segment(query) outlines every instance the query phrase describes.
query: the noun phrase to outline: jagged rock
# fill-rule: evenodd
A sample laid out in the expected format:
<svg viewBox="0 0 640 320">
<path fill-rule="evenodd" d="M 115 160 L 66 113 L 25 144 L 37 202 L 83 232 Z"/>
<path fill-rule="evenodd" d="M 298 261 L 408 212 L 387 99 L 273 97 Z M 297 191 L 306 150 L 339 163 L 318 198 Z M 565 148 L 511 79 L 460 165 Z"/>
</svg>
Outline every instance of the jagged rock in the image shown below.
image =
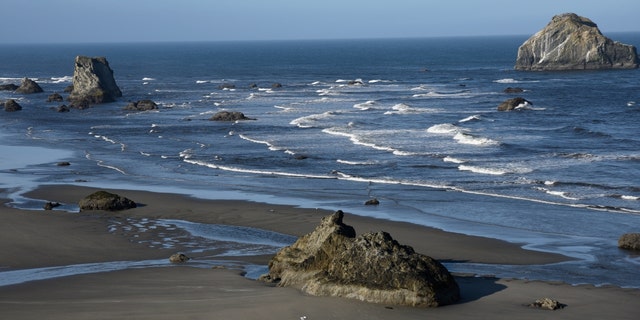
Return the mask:
<svg viewBox="0 0 640 320">
<path fill-rule="evenodd" d="M 104 191 L 97 191 L 79 201 L 80 210 L 98 210 L 115 211 L 128 209 L 132 208 L 136 208 L 136 203 L 128 198 L 122 197 L 116 194 L 111 193 Z"/>
<path fill-rule="evenodd" d="M 524 92 L 524 89 L 517 87 L 508 87 L 502 91 L 505 93 L 520 93 Z"/>
<path fill-rule="evenodd" d="M 47 102 L 62 102 L 64 100 L 62 96 L 61 95 L 57 93 L 52 93 L 54 94 L 49 95 L 47 99 Z"/>
<path fill-rule="evenodd" d="M 14 91 L 18 89 L 20 87 L 14 84 L 3 84 L 1 85 L 0 86 L 0 91 Z"/>
<path fill-rule="evenodd" d="M 14 91 L 17 93 L 23 94 L 27 94 L 38 93 L 43 92 L 43 89 L 34 81 L 28 78 L 24 78 L 22 81 L 21 85 Z"/>
<path fill-rule="evenodd" d="M 22 110 L 22 108 L 16 101 L 12 99 L 9 99 L 4 102 L 4 110 L 8 112 L 12 112 Z"/>
<path fill-rule="evenodd" d="M 143 100 L 140 100 L 136 102 L 131 102 L 124 108 L 125 110 L 138 111 L 144 111 L 153 110 L 158 108 L 157 105 L 154 101 L 147 99 Z"/>
<path fill-rule="evenodd" d="M 509 99 L 501 103 L 497 108 L 498 111 L 509 111 L 514 110 L 532 105 L 532 103 L 523 98 L 519 97 Z"/>
<path fill-rule="evenodd" d="M 417 253 L 410 247 L 399 244 L 386 232 L 367 233 L 357 237 L 354 228 L 343 223 L 344 212 L 338 211 L 333 214 L 323 218 L 320 225 L 312 232 L 302 237 L 292 245 L 281 249 L 269 262 L 269 273 L 261 277 L 261 280 L 275 282 L 282 286 L 292 286 L 312 295 L 345 297 L 369 302 L 412 306 L 433 307 L 454 303 L 460 299 L 459 288 L 453 277 L 443 265 L 430 257 Z"/>
<path fill-rule="evenodd" d="M 640 251 L 640 233 L 626 233 L 628 234 L 624 234 L 619 238 L 618 243 L 618 247 L 624 249 L 632 250 L 636 250 Z"/>
<path fill-rule="evenodd" d="M 116 97 L 121 97 L 122 93 L 117 85 L 113 76 L 113 71 L 105 57 L 95 57 L 77 56 L 75 59 L 75 65 L 73 79 L 73 88 L 68 99 L 73 107 L 85 108 L 91 105 L 96 104 L 115 101 Z"/>
<path fill-rule="evenodd" d="M 235 112 L 225 111 L 220 111 L 213 115 L 209 120 L 214 121 L 228 121 L 249 120 L 256 120 L 251 118 L 246 117 L 242 112 L 233 111 Z"/>
<path fill-rule="evenodd" d="M 559 301 L 549 298 L 545 297 L 537 300 L 529 305 L 531 307 L 550 310 L 555 310 L 564 308 L 566 305 L 559 302 Z"/>
<path fill-rule="evenodd" d="M 190 258 L 184 254 L 182 253 L 177 253 L 170 256 L 169 261 L 172 263 L 186 263 Z"/>
<path fill-rule="evenodd" d="M 589 19 L 572 13 L 568 13 L 554 16 L 549 24 L 530 38 L 519 47 L 515 66 L 515 70 L 531 70 L 535 71 L 548 70 L 573 70 L 596 69 L 626 69 L 637 68 L 639 64 L 636 48 L 631 45 L 622 44 L 606 37 L 601 33 L 596 24 Z"/>
</svg>

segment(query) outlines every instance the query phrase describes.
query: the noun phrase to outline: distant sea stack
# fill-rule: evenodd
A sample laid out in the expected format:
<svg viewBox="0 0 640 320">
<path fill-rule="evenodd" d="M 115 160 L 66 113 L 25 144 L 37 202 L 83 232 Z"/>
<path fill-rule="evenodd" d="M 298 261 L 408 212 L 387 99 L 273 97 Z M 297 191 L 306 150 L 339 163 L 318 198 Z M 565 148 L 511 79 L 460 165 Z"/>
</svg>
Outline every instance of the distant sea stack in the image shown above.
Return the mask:
<svg viewBox="0 0 640 320">
<path fill-rule="evenodd" d="M 515 68 L 517 70 L 527 70 L 534 71 L 616 69 L 629 69 L 638 68 L 639 62 L 636 47 L 615 41 L 606 37 L 601 33 L 596 24 L 589 19 L 573 13 L 567 13 L 554 16 L 549 24 L 526 41 L 519 48 Z"/>
<path fill-rule="evenodd" d="M 83 108 L 95 104 L 115 101 L 116 97 L 121 97 L 122 93 L 117 85 L 113 76 L 113 71 L 109 66 L 109 64 L 105 57 L 95 57 L 77 56 L 75 60 L 75 65 L 73 79 L 73 89 L 69 96 L 69 100 L 74 107 Z"/>
</svg>

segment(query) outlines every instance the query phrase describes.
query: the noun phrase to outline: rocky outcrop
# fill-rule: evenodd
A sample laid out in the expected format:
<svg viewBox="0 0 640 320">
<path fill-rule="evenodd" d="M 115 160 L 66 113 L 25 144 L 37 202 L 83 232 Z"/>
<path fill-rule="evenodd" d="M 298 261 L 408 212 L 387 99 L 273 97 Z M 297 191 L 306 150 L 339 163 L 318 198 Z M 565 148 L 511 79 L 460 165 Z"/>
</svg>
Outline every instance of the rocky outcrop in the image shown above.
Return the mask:
<svg viewBox="0 0 640 320">
<path fill-rule="evenodd" d="M 626 233 L 628 234 L 624 234 L 619 238 L 618 243 L 618 247 L 623 249 L 634 250 L 640 251 L 640 233 Z"/>
<path fill-rule="evenodd" d="M 498 111 L 510 111 L 515 110 L 521 108 L 525 108 L 532 105 L 532 103 L 521 97 L 517 97 L 515 98 L 509 99 L 501 103 L 497 108 Z"/>
<path fill-rule="evenodd" d="M 14 91 L 18 89 L 20 87 L 14 84 L 3 84 L 1 85 L 0 86 L 0 91 Z"/>
<path fill-rule="evenodd" d="M 146 111 L 153 110 L 158 108 L 156 103 L 155 102 L 151 100 L 145 99 L 146 100 L 141 100 L 134 102 L 129 103 L 127 106 L 125 106 L 124 110 L 135 111 Z"/>
<path fill-rule="evenodd" d="M 134 208 L 137 206 L 135 202 L 127 198 L 105 191 L 97 191 L 79 201 L 79 206 L 81 211 L 86 210 L 97 210 L 116 211 Z"/>
<path fill-rule="evenodd" d="M 43 89 L 34 81 L 28 78 L 24 78 L 21 83 L 21 84 L 15 91 L 16 93 L 25 94 L 30 94 L 43 92 Z"/>
<path fill-rule="evenodd" d="M 351 298 L 369 302 L 412 306 L 435 307 L 454 303 L 460 299 L 459 288 L 453 277 L 443 265 L 430 257 L 417 253 L 410 247 L 399 244 L 386 232 L 367 233 L 356 237 L 354 228 L 343 223 L 344 212 L 339 211 L 322 219 L 321 223 L 313 232 L 303 236 L 292 245 L 284 248 L 273 257 L 269 264 L 269 273 L 260 279 L 275 282 L 282 286 L 289 286 L 297 288 L 308 294 L 322 296 L 333 296 Z"/>
<path fill-rule="evenodd" d="M 4 110 L 8 112 L 13 112 L 17 111 L 22 110 L 22 108 L 16 101 L 12 99 L 9 99 L 4 102 Z"/>
<path fill-rule="evenodd" d="M 246 117 L 242 112 L 233 111 L 235 112 L 225 111 L 220 111 L 213 115 L 209 120 L 214 121 L 228 121 L 249 120 L 256 120 L 251 118 Z"/>
<path fill-rule="evenodd" d="M 113 71 L 105 57 L 95 57 L 77 56 L 75 60 L 75 65 L 73 79 L 73 90 L 71 91 L 68 99 L 73 107 L 84 108 L 96 104 L 115 101 L 116 98 L 123 96 L 113 77 Z"/>
<path fill-rule="evenodd" d="M 587 18 L 570 13 L 554 16 L 547 26 L 531 37 L 519 47 L 515 68 L 517 70 L 531 70 L 535 71 L 550 70 L 576 70 L 599 69 L 626 69 L 637 68 L 639 64 L 636 48 L 631 45 L 622 44 L 606 37 L 601 33 L 596 24 Z"/>
</svg>

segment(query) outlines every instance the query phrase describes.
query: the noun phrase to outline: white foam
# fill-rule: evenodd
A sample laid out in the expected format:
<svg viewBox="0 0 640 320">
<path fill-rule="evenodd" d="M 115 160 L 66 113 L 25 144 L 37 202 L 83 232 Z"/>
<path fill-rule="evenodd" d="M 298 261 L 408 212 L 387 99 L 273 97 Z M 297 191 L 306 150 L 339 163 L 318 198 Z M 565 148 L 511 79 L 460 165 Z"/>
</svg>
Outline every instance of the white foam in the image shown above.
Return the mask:
<svg viewBox="0 0 640 320">
<path fill-rule="evenodd" d="M 488 138 L 476 136 L 461 132 L 457 132 L 453 138 L 459 143 L 464 144 L 480 146 L 492 146 L 499 145 L 499 142 Z"/>
<path fill-rule="evenodd" d="M 373 109 L 370 107 L 376 104 L 376 101 L 372 100 L 370 100 L 363 103 L 354 104 L 353 107 L 357 109 L 364 110 L 369 110 Z"/>
<path fill-rule="evenodd" d="M 143 80 L 141 81 L 154 81 L 157 79 L 149 77 L 145 77 L 141 79 Z"/>
<path fill-rule="evenodd" d="M 501 169 L 496 168 L 482 167 L 466 165 L 461 165 L 457 168 L 462 171 L 470 171 L 476 173 L 486 174 L 493 175 L 503 175 L 507 173 L 508 173 L 508 171 Z"/>
<path fill-rule="evenodd" d="M 338 159 L 337 158 L 336 162 L 343 164 L 358 166 L 363 165 L 374 165 L 378 163 L 379 162 L 369 160 L 363 161 L 354 161 Z"/>
<path fill-rule="evenodd" d="M 432 113 L 438 113 L 442 111 L 441 109 L 433 108 L 415 108 L 403 103 L 402 103 L 392 106 L 392 111 L 387 111 L 384 113 L 385 115 L 400 114 L 411 114 Z"/>
<path fill-rule="evenodd" d="M 620 198 L 624 200 L 630 200 L 634 201 L 636 200 L 640 200 L 640 197 L 636 196 L 625 195 L 621 195 L 621 197 Z"/>
<path fill-rule="evenodd" d="M 509 83 L 519 83 L 521 82 L 512 78 L 503 78 L 505 79 L 500 79 L 493 81 L 496 83 L 504 83 L 502 84 Z"/>
<path fill-rule="evenodd" d="M 459 123 L 463 123 L 473 121 L 478 121 L 482 120 L 481 116 L 479 115 L 474 115 L 467 117 L 458 121 Z"/>
<path fill-rule="evenodd" d="M 459 164 L 460 164 L 467 162 L 461 159 L 455 158 L 450 156 L 446 156 L 446 157 L 442 159 L 444 160 L 442 161 L 447 162 Z"/>
<path fill-rule="evenodd" d="M 196 84 L 200 84 L 209 83 L 211 82 L 207 80 L 196 80 Z"/>
<path fill-rule="evenodd" d="M 52 77 L 51 80 L 52 83 L 59 83 L 72 82 L 73 78 L 72 76 L 65 76 L 61 77 Z"/>
<path fill-rule="evenodd" d="M 318 122 L 325 119 L 333 117 L 337 114 L 333 111 L 329 111 L 319 114 L 314 114 L 294 119 L 289 124 L 294 125 L 300 128 L 309 128 L 316 127 Z"/>
<path fill-rule="evenodd" d="M 455 134 L 461 132 L 460 128 L 452 124 L 448 123 L 443 123 L 445 124 L 440 124 L 434 125 L 428 128 L 427 132 L 431 133 L 442 134 Z"/>
</svg>

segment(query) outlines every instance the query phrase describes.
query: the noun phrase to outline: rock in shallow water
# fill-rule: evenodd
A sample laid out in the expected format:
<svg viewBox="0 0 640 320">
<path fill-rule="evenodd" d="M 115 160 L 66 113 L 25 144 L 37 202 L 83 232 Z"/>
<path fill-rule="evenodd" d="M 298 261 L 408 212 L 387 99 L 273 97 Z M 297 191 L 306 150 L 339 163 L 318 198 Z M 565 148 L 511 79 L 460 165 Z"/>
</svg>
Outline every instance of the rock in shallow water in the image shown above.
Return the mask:
<svg viewBox="0 0 640 320">
<path fill-rule="evenodd" d="M 79 201 L 79 206 L 81 211 L 86 210 L 97 210 L 116 211 L 128 209 L 137 207 L 136 203 L 128 198 L 122 197 L 116 194 L 110 193 L 106 191 L 97 191 Z"/>
</svg>

